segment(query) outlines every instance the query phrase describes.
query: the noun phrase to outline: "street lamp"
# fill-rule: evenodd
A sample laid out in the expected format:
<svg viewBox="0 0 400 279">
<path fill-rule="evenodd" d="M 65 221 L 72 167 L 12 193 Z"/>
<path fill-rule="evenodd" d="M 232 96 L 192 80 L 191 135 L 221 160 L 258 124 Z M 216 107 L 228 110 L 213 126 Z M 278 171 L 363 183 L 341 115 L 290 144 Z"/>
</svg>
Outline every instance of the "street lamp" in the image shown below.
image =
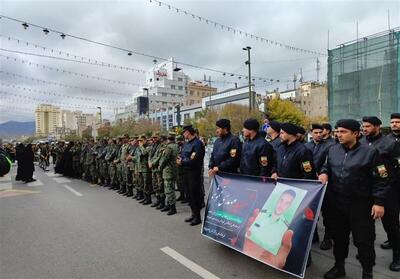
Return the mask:
<svg viewBox="0 0 400 279">
<path fill-rule="evenodd" d="M 150 106 L 149 93 L 149 89 L 147 88 L 143 88 L 144 91 L 146 91 L 147 100 L 148 104 L 147 107 L 147 117 L 149 121 L 150 119 L 149 114 Z"/>
<path fill-rule="evenodd" d="M 251 68 L 250 57 L 250 53 L 251 47 L 249 46 L 243 48 L 244 51 L 247 51 L 248 55 L 248 59 L 245 63 L 247 66 L 248 64 L 248 77 L 249 95 L 249 112 L 253 111 L 252 110 L 253 105 L 251 85 L 252 80 L 251 79 Z"/>
</svg>

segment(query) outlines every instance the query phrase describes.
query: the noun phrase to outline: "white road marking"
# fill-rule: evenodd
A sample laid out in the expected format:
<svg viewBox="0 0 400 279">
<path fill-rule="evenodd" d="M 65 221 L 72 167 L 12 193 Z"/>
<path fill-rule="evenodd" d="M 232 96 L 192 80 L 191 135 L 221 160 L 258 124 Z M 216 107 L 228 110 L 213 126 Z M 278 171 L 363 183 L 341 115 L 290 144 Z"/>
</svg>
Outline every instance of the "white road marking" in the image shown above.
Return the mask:
<svg viewBox="0 0 400 279">
<path fill-rule="evenodd" d="M 56 182 L 60 184 L 65 183 L 69 183 L 72 181 L 68 179 L 63 177 L 53 177 L 53 178 Z"/>
<path fill-rule="evenodd" d="M 26 184 L 27 187 L 33 187 L 42 186 L 45 184 L 39 180 L 35 180 L 37 181 L 31 182 Z"/>
<path fill-rule="evenodd" d="M 83 196 L 83 195 L 71 187 L 67 185 L 62 185 L 62 186 L 71 192 L 80 197 Z"/>
<path fill-rule="evenodd" d="M 44 172 L 47 176 L 52 177 L 60 177 L 61 175 L 62 174 L 57 174 L 51 171 L 47 171 L 49 172 Z"/>
<path fill-rule="evenodd" d="M 203 278 L 212 279 L 220 279 L 220 278 L 211 273 L 192 261 L 177 252 L 171 248 L 167 246 L 159 249 L 174 259 L 198 275 Z"/>
</svg>

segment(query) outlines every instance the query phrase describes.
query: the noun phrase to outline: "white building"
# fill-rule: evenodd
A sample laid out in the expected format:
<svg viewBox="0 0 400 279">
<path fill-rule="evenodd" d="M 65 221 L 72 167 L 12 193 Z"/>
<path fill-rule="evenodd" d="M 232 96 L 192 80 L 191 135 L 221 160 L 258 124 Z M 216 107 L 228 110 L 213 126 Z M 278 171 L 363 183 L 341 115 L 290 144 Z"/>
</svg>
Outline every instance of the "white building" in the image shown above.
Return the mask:
<svg viewBox="0 0 400 279">
<path fill-rule="evenodd" d="M 140 112 L 138 100 L 138 97 L 149 97 L 149 109 L 150 113 L 155 113 L 161 109 L 171 109 L 177 105 L 183 103 L 184 98 L 187 94 L 187 85 L 190 78 L 185 74 L 184 74 L 174 61 L 172 57 L 170 60 L 158 64 L 151 68 L 146 75 L 146 86 L 137 93 L 132 104 L 126 105 L 124 112 L 116 113 L 116 121 L 140 117 Z"/>
<path fill-rule="evenodd" d="M 232 104 L 249 105 L 249 95 L 248 86 L 238 87 L 229 89 L 216 93 L 211 96 L 203 97 L 201 103 L 188 106 L 182 106 L 180 109 L 181 120 L 180 122 L 181 126 L 187 119 L 193 119 L 198 117 L 202 111 L 208 108 L 217 109 L 221 109 L 224 105 L 228 104 Z M 178 125 L 177 116 L 177 109 L 160 109 L 160 110 L 150 114 L 150 118 L 154 121 L 160 121 L 161 127 L 168 130 L 173 127 Z M 259 97 L 254 90 L 252 87 L 252 93 L 254 99 Z M 259 106 L 258 104 L 258 109 L 263 110 L 261 101 Z"/>
</svg>

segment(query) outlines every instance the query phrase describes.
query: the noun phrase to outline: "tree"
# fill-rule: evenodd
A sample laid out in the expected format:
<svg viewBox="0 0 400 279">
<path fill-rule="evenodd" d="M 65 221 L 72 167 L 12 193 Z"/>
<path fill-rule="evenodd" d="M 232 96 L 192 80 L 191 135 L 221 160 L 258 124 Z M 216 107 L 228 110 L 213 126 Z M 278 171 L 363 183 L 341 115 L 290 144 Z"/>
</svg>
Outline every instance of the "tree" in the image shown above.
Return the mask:
<svg viewBox="0 0 400 279">
<path fill-rule="evenodd" d="M 273 120 L 281 122 L 288 122 L 305 127 L 307 126 L 307 120 L 305 115 L 300 109 L 296 107 L 294 103 L 289 100 L 283 100 L 276 98 L 278 99 L 273 99 L 268 101 L 267 106 L 267 112 L 270 120 Z"/>
</svg>

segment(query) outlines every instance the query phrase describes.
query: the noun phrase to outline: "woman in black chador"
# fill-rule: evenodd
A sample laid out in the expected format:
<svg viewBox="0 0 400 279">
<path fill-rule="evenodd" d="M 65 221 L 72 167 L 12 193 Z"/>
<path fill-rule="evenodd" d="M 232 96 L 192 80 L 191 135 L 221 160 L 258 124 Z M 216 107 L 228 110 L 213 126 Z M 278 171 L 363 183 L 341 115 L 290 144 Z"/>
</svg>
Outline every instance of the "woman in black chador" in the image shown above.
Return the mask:
<svg viewBox="0 0 400 279">
<path fill-rule="evenodd" d="M 32 149 L 32 144 L 27 144 L 27 145 L 24 149 L 21 160 L 23 162 L 23 166 L 21 176 L 21 180 L 27 183 L 31 182 L 36 181 L 33 177 L 34 167 L 34 153 Z"/>
<path fill-rule="evenodd" d="M 69 142 L 66 148 L 63 153 L 63 173 L 64 175 L 69 177 L 73 177 L 73 159 L 72 161 L 73 154 L 71 149 L 74 145 L 74 142 L 70 141 L 72 142 Z"/>
<path fill-rule="evenodd" d="M 16 158 L 18 166 L 17 169 L 16 181 L 21 181 L 22 179 L 23 165 L 24 163 L 22 159 L 23 157 L 24 148 L 25 148 L 23 143 L 19 143 L 16 147 Z"/>
</svg>

